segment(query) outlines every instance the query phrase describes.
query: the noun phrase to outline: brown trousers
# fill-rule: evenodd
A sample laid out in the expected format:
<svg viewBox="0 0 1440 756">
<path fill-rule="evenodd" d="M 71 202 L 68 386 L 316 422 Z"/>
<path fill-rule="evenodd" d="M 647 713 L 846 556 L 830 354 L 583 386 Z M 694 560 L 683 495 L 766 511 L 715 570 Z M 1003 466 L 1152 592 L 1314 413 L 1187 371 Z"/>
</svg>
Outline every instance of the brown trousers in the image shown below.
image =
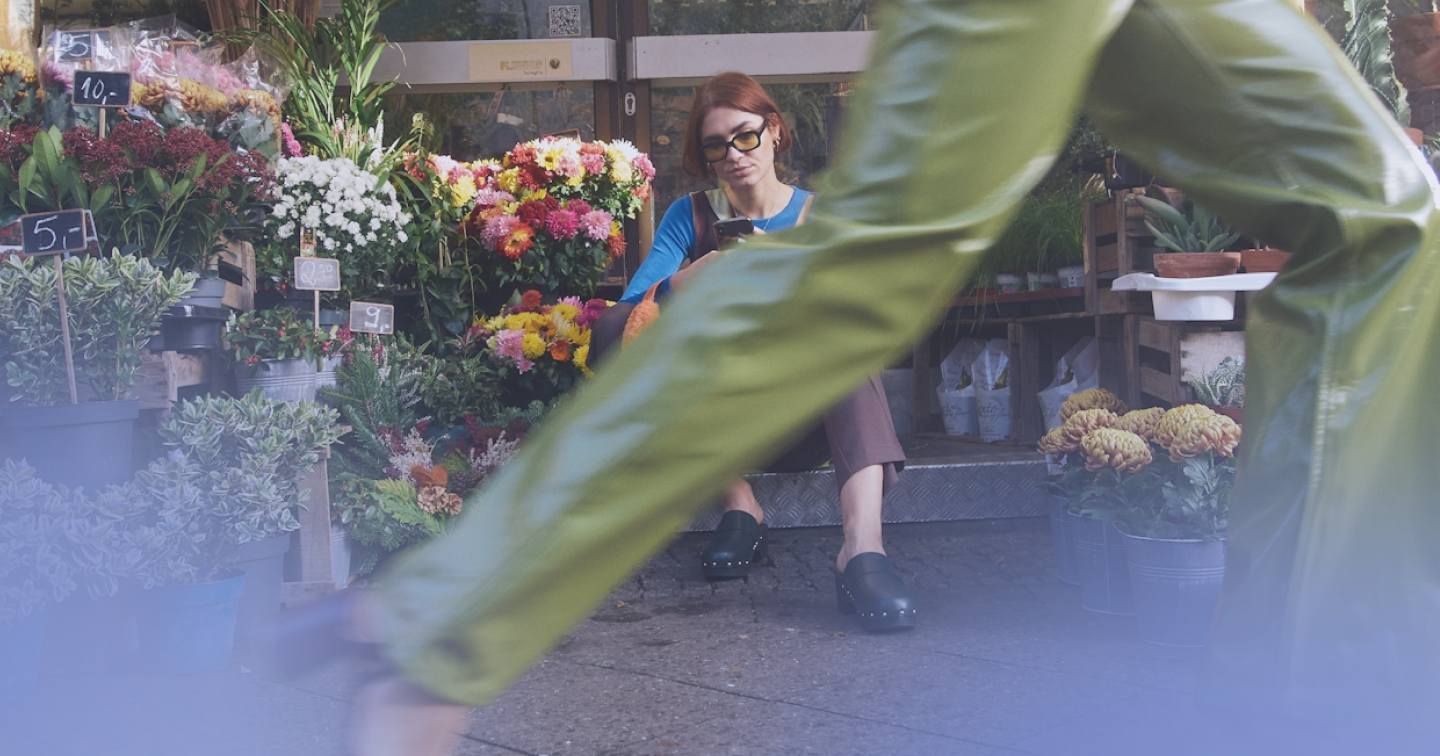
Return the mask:
<svg viewBox="0 0 1440 756">
<path fill-rule="evenodd" d="M 794 444 L 765 468 L 764 472 L 798 472 L 812 470 L 829 461 L 834 469 L 837 489 L 842 488 L 854 473 L 871 465 L 882 465 L 884 469 L 883 491 L 888 491 L 897 481 L 905 460 L 904 452 L 896 436 L 885 392 L 878 376 L 871 376 L 869 380 L 823 415 L 822 421 L 810 429 Z M 597 368 L 611 348 L 619 345 L 626 321 L 635 304 L 620 302 L 611 307 L 593 324 L 588 363 L 592 370 Z"/>
</svg>

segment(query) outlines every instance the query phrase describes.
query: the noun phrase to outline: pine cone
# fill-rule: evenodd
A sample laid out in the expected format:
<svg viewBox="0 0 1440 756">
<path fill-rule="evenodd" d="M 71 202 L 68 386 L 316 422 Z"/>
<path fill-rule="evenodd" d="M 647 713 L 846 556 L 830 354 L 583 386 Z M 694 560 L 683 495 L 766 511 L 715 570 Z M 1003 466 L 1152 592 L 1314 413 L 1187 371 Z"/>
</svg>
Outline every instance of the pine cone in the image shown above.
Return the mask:
<svg viewBox="0 0 1440 756">
<path fill-rule="evenodd" d="M 1087 456 L 1086 469 L 1094 472 L 1110 467 L 1123 472 L 1137 472 L 1145 466 L 1153 462 L 1153 455 L 1149 444 L 1137 434 L 1113 428 L 1099 428 L 1086 434 L 1080 444 Z"/>
<path fill-rule="evenodd" d="M 1175 437 L 1185 425 L 1197 419 L 1216 416 L 1215 412 L 1206 406 L 1197 404 L 1186 404 L 1167 410 L 1156 426 L 1151 439 L 1155 444 L 1168 449 L 1174 441 Z"/>
<path fill-rule="evenodd" d="M 418 504 L 423 510 L 431 514 L 442 514 L 453 516 L 459 513 L 464 502 L 459 496 L 447 492 L 443 487 L 432 486 L 419 489 Z"/>
<path fill-rule="evenodd" d="M 1073 394 L 1064 401 L 1060 413 L 1060 418 L 1062 422 L 1067 420 L 1077 412 L 1088 409 L 1104 409 L 1117 414 L 1124 414 L 1128 408 L 1120 399 L 1105 389 L 1097 388 L 1083 391 Z"/>
<path fill-rule="evenodd" d="M 1241 438 L 1241 427 L 1230 418 L 1216 414 L 1210 417 L 1205 417 L 1193 420 L 1182 427 L 1169 447 L 1171 461 L 1179 462 L 1186 458 L 1193 457 L 1208 451 L 1213 451 L 1221 457 L 1231 457 Z"/>
<path fill-rule="evenodd" d="M 451 474 L 449 482 L 449 489 L 455 494 L 463 498 L 480 485 L 485 477 L 485 471 L 468 469 L 464 471 Z"/>
<path fill-rule="evenodd" d="M 1086 434 L 1096 429 L 1113 427 L 1118 420 L 1118 415 L 1106 409 L 1082 409 L 1070 416 L 1061 427 L 1062 437 L 1062 443 L 1060 449 L 1067 452 L 1076 450 L 1080 448 L 1081 441 Z"/>
<path fill-rule="evenodd" d="M 1133 410 L 1121 416 L 1113 427 L 1117 429 L 1132 432 L 1148 441 L 1153 440 L 1155 429 L 1161 419 L 1166 413 L 1165 408 L 1154 407 L 1146 409 Z"/>
</svg>

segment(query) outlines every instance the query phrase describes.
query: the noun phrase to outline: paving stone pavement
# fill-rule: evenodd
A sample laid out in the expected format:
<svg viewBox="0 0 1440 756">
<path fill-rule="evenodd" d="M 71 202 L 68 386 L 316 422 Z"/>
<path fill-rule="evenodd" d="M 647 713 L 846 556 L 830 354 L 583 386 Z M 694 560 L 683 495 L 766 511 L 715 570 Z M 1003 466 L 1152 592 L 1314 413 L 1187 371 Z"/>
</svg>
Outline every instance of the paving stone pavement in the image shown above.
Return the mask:
<svg viewBox="0 0 1440 756">
<path fill-rule="evenodd" d="M 920 626 L 912 632 L 871 636 L 835 609 L 831 564 L 841 541 L 838 527 L 772 532 L 771 561 L 745 581 L 706 583 L 696 561 L 706 534 L 684 534 L 609 598 L 561 644 L 496 702 L 474 712 L 462 743 L 462 756 L 743 756 L 777 754 L 936 756 L 1004 755 L 1057 756 L 1299 753 L 1290 740 L 1248 749 L 1194 706 L 1190 694 L 1199 672 L 1200 650 L 1159 647 L 1135 639 L 1133 619 L 1082 610 L 1078 590 L 1055 579 L 1048 519 L 886 526 L 887 549 L 920 600 Z M 32 700 L 0 706 L 0 756 L 326 756 L 341 753 L 338 743 L 357 670 L 340 664 L 295 683 L 280 683 L 251 671 L 246 648 L 231 668 L 214 674 L 170 678 L 127 674 L 47 676 Z M 1309 745 L 1304 753 L 1345 753 L 1321 743 Z"/>
</svg>

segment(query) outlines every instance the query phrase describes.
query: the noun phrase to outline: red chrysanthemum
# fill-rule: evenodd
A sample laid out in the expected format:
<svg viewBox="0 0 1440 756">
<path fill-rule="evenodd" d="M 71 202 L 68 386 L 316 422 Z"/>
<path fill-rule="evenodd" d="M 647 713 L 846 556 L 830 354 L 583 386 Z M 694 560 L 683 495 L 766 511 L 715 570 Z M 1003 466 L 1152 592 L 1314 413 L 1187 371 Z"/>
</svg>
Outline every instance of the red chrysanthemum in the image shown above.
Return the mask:
<svg viewBox="0 0 1440 756">
<path fill-rule="evenodd" d="M 613 257 L 618 257 L 624 254 L 626 246 L 625 240 L 623 234 L 615 233 L 606 238 L 606 251 Z"/>
<path fill-rule="evenodd" d="M 540 292 L 534 289 L 525 291 L 522 295 L 520 304 L 522 311 L 528 311 L 533 310 L 539 307 L 542 300 L 542 296 Z"/>
<path fill-rule="evenodd" d="M 504 238 L 499 246 L 499 250 L 507 259 L 517 260 L 533 246 L 534 231 L 529 225 L 519 224 Z"/>
</svg>

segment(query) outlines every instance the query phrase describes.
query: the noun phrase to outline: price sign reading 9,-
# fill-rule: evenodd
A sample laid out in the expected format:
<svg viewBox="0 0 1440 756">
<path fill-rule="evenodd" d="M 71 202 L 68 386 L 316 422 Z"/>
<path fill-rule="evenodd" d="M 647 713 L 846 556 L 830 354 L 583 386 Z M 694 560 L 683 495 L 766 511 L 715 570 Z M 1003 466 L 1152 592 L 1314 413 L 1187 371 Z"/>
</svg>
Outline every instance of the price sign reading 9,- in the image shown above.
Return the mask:
<svg viewBox="0 0 1440 756">
<path fill-rule="evenodd" d="M 58 254 L 85 250 L 90 236 L 87 232 L 86 211 L 78 209 L 21 215 L 22 249 L 25 254 L 33 256 Z"/>
<path fill-rule="evenodd" d="M 327 258 L 302 256 L 294 258 L 294 272 L 295 288 L 299 290 L 324 291 L 337 291 L 341 289 L 340 266 L 339 260 Z"/>
<path fill-rule="evenodd" d="M 394 323 L 394 309 L 393 305 L 352 301 L 350 307 L 349 327 L 352 332 L 361 332 L 388 335 L 393 333 Z"/>
<path fill-rule="evenodd" d="M 131 77 L 129 73 L 123 72 L 93 71 L 77 70 L 75 74 L 73 104 L 103 107 L 125 107 L 131 103 Z"/>
</svg>

